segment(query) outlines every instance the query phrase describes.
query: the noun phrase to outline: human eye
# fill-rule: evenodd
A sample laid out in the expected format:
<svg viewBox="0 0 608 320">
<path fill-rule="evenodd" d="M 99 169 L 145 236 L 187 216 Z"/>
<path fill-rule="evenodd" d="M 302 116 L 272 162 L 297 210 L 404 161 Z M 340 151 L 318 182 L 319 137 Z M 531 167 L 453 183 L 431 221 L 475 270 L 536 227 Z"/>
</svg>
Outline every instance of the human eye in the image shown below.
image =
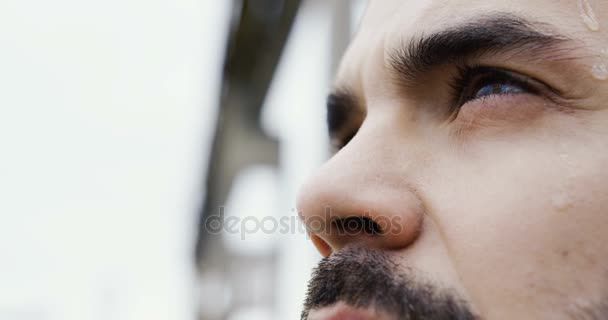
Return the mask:
<svg viewBox="0 0 608 320">
<path fill-rule="evenodd" d="M 489 67 L 470 67 L 468 66 L 459 68 L 457 73 L 450 84 L 452 91 L 452 105 L 451 109 L 452 117 L 457 117 L 459 112 L 469 105 L 476 104 L 479 110 L 479 104 L 484 104 L 488 108 L 495 108 L 499 105 L 507 103 L 509 98 L 525 95 L 532 96 L 541 96 L 546 87 L 543 83 L 530 77 L 511 71 L 499 68 Z"/>
</svg>

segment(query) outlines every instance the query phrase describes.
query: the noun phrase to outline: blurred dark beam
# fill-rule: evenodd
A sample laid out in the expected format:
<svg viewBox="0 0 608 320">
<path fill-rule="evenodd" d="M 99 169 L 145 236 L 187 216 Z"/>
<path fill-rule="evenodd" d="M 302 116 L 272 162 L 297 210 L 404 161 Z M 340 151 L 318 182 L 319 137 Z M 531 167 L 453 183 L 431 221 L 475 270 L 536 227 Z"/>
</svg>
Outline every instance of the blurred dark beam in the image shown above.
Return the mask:
<svg viewBox="0 0 608 320">
<path fill-rule="evenodd" d="M 260 115 L 263 103 L 300 4 L 300 0 L 242 0 L 233 2 L 235 20 L 229 38 L 223 73 L 222 91 L 217 125 L 214 136 L 205 185 L 206 192 L 200 217 L 195 258 L 200 271 L 207 266 L 218 266 L 224 259 L 224 250 L 221 244 L 219 235 L 211 234 L 205 227 L 206 218 L 219 214 L 220 207 L 224 205 L 233 182 L 238 173 L 249 166 L 257 164 L 278 165 L 278 143 L 264 133 L 260 125 Z"/>
</svg>

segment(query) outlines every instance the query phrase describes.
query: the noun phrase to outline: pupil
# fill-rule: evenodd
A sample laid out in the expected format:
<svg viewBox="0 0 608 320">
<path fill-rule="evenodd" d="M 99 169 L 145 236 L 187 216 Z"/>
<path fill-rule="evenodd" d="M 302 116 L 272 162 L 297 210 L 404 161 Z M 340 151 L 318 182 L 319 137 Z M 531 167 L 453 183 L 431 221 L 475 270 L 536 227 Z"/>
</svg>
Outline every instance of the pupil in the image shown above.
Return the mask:
<svg viewBox="0 0 608 320">
<path fill-rule="evenodd" d="M 501 84 L 495 84 L 491 87 L 493 88 L 493 93 L 496 94 L 500 94 L 501 92 L 502 87 Z"/>
</svg>

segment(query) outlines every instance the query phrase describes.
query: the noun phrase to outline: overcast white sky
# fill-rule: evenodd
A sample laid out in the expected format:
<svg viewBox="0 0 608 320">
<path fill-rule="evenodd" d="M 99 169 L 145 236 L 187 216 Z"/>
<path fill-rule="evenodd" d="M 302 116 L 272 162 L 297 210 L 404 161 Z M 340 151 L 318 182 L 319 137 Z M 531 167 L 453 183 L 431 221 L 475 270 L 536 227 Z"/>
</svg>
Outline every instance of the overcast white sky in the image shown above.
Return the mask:
<svg viewBox="0 0 608 320">
<path fill-rule="evenodd" d="M 72 320 L 97 319 L 191 319 L 194 304 L 191 257 L 204 155 L 213 118 L 223 42 L 227 21 L 227 1 L 173 0 L 169 1 L 117 0 L 95 1 L 69 0 L 2 0 L 0 7 L 0 319 Z"/>
</svg>

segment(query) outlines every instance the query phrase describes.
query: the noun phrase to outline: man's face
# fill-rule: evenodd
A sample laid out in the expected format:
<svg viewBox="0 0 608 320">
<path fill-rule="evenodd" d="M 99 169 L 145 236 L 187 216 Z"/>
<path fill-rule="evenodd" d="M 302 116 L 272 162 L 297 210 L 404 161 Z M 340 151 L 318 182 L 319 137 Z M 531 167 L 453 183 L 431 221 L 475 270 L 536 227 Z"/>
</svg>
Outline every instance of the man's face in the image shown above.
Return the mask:
<svg viewBox="0 0 608 320">
<path fill-rule="evenodd" d="M 307 224 L 314 244 L 325 257 L 312 279 L 303 317 L 311 319 L 398 319 L 608 319 L 608 306 L 608 144 L 608 79 L 608 43 L 608 2 L 600 0 L 524 0 L 372 0 L 357 35 L 343 59 L 332 94 L 328 100 L 328 119 L 330 134 L 339 151 L 303 186 L 298 199 L 298 210 L 305 221 L 323 222 Z"/>
</svg>

